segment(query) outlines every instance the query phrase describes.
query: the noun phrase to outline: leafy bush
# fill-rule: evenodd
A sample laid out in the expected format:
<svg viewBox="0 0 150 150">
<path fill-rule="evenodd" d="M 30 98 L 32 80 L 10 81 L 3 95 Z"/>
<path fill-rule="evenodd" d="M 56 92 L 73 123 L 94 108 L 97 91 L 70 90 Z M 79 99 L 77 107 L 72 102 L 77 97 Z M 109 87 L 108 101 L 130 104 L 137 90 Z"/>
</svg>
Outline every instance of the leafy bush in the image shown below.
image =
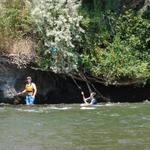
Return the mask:
<svg viewBox="0 0 150 150">
<path fill-rule="evenodd" d="M 64 0 L 57 0 L 53 1 L 49 0 L 42 0 L 40 1 L 34 0 L 31 2 L 28 1 L 28 5 L 30 9 L 34 22 L 37 24 L 38 30 L 40 37 L 38 46 L 40 50 L 40 56 L 39 56 L 37 61 L 39 65 L 41 68 L 49 70 L 50 69 L 58 73 L 65 73 L 77 68 L 78 59 L 78 55 L 76 51 L 75 52 L 75 47 L 81 40 L 80 34 L 83 32 L 82 28 L 81 28 L 79 23 L 82 18 L 82 17 L 78 15 L 78 9 L 80 5 L 77 1 L 77 0 L 68 1 Z"/>
<path fill-rule="evenodd" d="M 0 38 L 20 38 L 26 36 L 32 36 L 34 30 L 36 33 L 36 42 L 38 54 L 37 62 L 41 69 L 47 70 L 51 69 L 53 71 L 59 73 L 68 73 L 78 68 L 82 69 L 85 72 L 98 77 L 109 83 L 115 83 L 124 80 L 135 80 L 144 82 L 150 78 L 150 24 L 148 11 L 143 12 L 141 11 L 128 11 L 121 14 L 118 13 L 118 0 L 111 0 L 107 1 L 99 0 L 83 0 L 81 6 L 78 0 L 67 1 L 65 0 L 54 0 L 56 1 L 48 0 L 26 0 L 26 5 L 23 0 L 5 0 L 4 2 L 0 2 L 0 12 L 1 10 L 0 19 Z"/>
<path fill-rule="evenodd" d="M 150 41 L 150 34 L 148 31 L 150 30 L 150 26 L 149 22 L 141 17 L 142 13 L 140 12 L 136 14 L 133 12 L 129 11 L 124 14 L 119 16 L 120 17 L 114 17 L 112 18 L 113 24 L 112 29 L 113 27 L 114 34 L 112 38 L 109 42 L 107 39 L 107 41 L 104 48 L 97 45 L 93 45 L 93 47 L 90 52 L 90 54 L 86 52 L 82 57 L 81 60 L 83 66 L 86 72 L 89 72 L 94 75 L 102 77 L 105 81 L 112 83 L 120 80 L 127 79 L 140 80 L 144 81 L 150 78 L 150 67 L 149 69 L 150 61 L 150 51 L 149 47 Z"/>
<path fill-rule="evenodd" d="M 0 17 L 0 37 L 3 38 L 18 38 L 28 35 L 26 34 L 30 34 L 33 28 L 33 23 L 27 8 L 25 6 L 24 0 L 5 0 L 4 2 L 0 2 L 0 12 L 1 10 Z"/>
</svg>

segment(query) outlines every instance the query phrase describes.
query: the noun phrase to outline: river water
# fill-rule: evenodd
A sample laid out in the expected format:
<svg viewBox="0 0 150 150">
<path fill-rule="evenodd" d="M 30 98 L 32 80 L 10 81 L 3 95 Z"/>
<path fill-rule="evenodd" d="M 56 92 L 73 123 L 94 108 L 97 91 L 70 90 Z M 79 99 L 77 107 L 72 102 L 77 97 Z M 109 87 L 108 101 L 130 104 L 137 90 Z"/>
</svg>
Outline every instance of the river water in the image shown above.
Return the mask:
<svg viewBox="0 0 150 150">
<path fill-rule="evenodd" d="M 0 150 L 150 150 L 150 103 L 144 103 L 132 104 L 126 103 L 124 104 L 103 104 L 96 106 L 81 106 L 78 104 L 67 105 L 63 104 L 55 105 L 48 105 L 26 106 L 20 105 L 16 106 L 6 105 L 0 105 Z"/>
</svg>

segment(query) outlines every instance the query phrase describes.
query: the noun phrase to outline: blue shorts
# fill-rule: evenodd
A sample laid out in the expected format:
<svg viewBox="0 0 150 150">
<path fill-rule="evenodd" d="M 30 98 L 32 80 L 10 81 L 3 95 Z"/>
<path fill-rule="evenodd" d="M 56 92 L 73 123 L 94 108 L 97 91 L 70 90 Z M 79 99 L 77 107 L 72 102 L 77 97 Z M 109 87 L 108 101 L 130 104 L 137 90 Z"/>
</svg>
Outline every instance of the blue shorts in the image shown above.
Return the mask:
<svg viewBox="0 0 150 150">
<path fill-rule="evenodd" d="M 32 98 L 34 97 L 30 95 L 26 95 L 26 99 L 25 100 L 27 105 L 31 105 L 34 104 L 34 100 L 36 99 Z"/>
</svg>

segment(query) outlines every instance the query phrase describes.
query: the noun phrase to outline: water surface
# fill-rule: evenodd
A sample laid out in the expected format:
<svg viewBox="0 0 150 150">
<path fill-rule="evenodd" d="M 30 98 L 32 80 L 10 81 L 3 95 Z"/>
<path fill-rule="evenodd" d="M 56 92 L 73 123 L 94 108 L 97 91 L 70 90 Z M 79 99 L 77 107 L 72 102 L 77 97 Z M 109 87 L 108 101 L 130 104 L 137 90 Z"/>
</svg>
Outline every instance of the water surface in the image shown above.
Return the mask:
<svg viewBox="0 0 150 150">
<path fill-rule="evenodd" d="M 67 105 L 63 104 L 57 105 L 50 105 L 28 106 L 19 105 L 19 106 L 4 105 L 0 105 L 0 150 L 150 150 L 150 103 L 145 103 L 131 104 L 125 103 L 127 104 L 110 104 L 94 106 L 86 106 L 77 104 Z"/>
</svg>

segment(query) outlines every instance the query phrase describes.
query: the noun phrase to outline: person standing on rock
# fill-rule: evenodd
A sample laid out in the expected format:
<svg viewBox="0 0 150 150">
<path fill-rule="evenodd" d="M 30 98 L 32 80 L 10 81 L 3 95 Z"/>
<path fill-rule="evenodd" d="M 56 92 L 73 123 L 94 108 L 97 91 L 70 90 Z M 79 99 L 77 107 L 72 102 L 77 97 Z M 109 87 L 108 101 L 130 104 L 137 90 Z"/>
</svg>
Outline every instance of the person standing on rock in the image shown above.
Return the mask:
<svg viewBox="0 0 150 150">
<path fill-rule="evenodd" d="M 18 95 L 20 95 L 26 93 L 26 99 L 25 100 L 27 105 L 33 105 L 35 100 L 35 97 L 37 93 L 37 89 L 35 83 L 32 82 L 32 78 L 31 77 L 27 77 L 27 83 L 26 83 L 24 91 L 18 93 Z"/>
</svg>

